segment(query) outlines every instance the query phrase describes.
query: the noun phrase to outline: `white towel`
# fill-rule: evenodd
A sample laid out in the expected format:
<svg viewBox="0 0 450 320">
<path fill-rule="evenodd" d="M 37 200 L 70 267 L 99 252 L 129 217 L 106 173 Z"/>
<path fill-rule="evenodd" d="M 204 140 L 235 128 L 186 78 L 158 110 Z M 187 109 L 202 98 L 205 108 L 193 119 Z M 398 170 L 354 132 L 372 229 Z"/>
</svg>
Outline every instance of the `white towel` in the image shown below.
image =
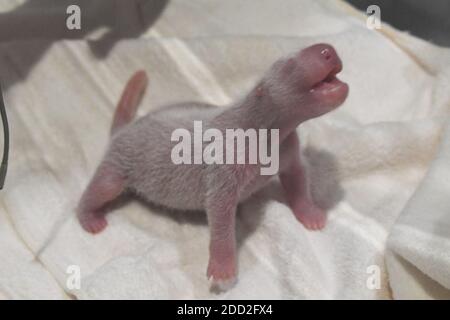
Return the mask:
<svg viewBox="0 0 450 320">
<path fill-rule="evenodd" d="M 450 52 L 383 25 L 380 31 L 367 29 L 364 16 L 342 2 L 297 0 L 265 0 L 191 1 L 171 0 L 156 23 L 138 38 L 117 42 L 106 56 L 97 56 L 86 39 L 66 41 L 51 39 L 25 39 L 0 43 L 0 79 L 7 88 L 5 95 L 11 127 L 11 161 L 5 188 L 0 199 L 0 298 L 53 298 L 104 299 L 109 298 L 166 299 L 170 298 L 255 299 L 343 298 L 370 299 L 450 297 L 450 216 L 448 212 L 448 164 L 450 136 L 447 121 L 450 110 Z M 127 79 L 136 69 L 146 69 L 150 77 L 150 86 L 139 112 L 140 116 L 162 104 L 191 100 L 211 101 L 224 107 L 249 89 L 276 58 L 316 42 L 328 42 L 335 46 L 344 63 L 342 77 L 350 86 L 350 97 L 337 111 L 301 125 L 298 129 L 316 201 L 328 210 L 330 220 L 322 232 L 307 231 L 294 217 L 282 200 L 279 184 L 276 180 L 244 205 L 237 218 L 239 253 L 239 282 L 230 291 L 219 294 L 210 292 L 205 273 L 208 256 L 208 231 L 205 216 L 156 211 L 134 201 L 114 210 L 108 217 L 109 227 L 96 237 L 85 233 L 75 219 L 74 208 L 105 150 L 114 107 Z M 80 289 L 73 287 L 73 269 L 81 273 Z"/>
</svg>

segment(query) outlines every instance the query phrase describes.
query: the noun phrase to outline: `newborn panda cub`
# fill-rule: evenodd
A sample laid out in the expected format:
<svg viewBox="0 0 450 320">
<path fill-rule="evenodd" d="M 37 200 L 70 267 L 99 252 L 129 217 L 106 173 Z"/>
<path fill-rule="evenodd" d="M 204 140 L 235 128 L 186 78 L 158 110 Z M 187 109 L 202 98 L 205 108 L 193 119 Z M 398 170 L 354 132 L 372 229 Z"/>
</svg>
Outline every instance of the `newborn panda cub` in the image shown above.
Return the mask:
<svg viewBox="0 0 450 320">
<path fill-rule="evenodd" d="M 236 282 L 237 266 L 235 231 L 235 218 L 237 205 L 266 184 L 272 176 L 260 174 L 261 163 L 243 165 L 239 164 L 174 164 L 170 157 L 175 143 L 170 139 L 175 129 L 184 128 L 193 133 L 194 121 L 202 121 L 203 127 L 219 129 L 225 136 L 225 130 L 230 128 L 251 129 L 279 129 L 279 177 L 289 205 L 294 215 L 307 229 L 316 230 L 323 228 L 326 220 L 325 212 L 314 204 L 309 191 L 305 172 L 300 161 L 299 140 L 295 129 L 303 122 L 331 111 L 343 103 L 349 93 L 348 85 L 337 79 L 335 75 L 342 70 L 342 63 L 332 46 L 325 44 L 316 44 L 275 62 L 256 86 L 240 101 L 228 108 L 221 108 L 199 103 L 184 103 L 157 110 L 133 122 L 134 115 L 147 85 L 147 76 L 143 71 L 137 72 L 128 82 L 116 110 L 112 126 L 110 144 L 104 157 L 82 197 L 77 208 L 78 219 L 85 230 L 92 233 L 98 233 L 106 227 L 105 206 L 127 190 L 153 203 L 170 208 L 184 210 L 206 210 L 210 231 L 208 275 L 214 287 L 224 289 Z"/>
</svg>

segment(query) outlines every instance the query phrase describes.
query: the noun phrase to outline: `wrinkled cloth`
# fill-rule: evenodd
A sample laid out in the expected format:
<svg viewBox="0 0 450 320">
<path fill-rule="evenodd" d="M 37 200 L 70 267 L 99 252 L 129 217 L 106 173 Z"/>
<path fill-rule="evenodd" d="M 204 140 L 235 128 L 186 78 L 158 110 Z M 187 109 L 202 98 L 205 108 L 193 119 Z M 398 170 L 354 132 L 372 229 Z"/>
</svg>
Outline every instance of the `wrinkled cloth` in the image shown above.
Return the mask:
<svg viewBox="0 0 450 320">
<path fill-rule="evenodd" d="M 10 165 L 5 188 L 0 194 L 0 298 L 95 299 L 121 298 L 130 299 L 365 299 L 450 298 L 450 123 L 450 52 L 383 24 L 382 30 L 368 30 L 364 15 L 340 1 L 285 0 L 282 5 L 276 0 L 241 1 L 171 0 L 159 18 L 135 38 L 122 39 L 111 45 L 106 55 L 94 54 L 95 42 L 84 36 L 79 39 L 34 38 L 10 39 L 0 42 L 0 80 L 6 88 L 4 93 L 11 127 Z M 309 232 L 297 221 L 285 202 L 277 179 L 241 206 L 237 218 L 239 281 L 231 290 L 218 294 L 211 291 L 206 276 L 208 256 L 208 230 L 206 218 L 203 214 L 175 213 L 149 207 L 139 201 L 130 201 L 114 209 L 107 217 L 109 224 L 105 231 L 94 236 L 83 231 L 75 217 L 75 206 L 107 147 L 114 108 L 126 81 L 138 69 L 146 70 L 150 78 L 150 85 L 138 112 L 140 116 L 162 105 L 191 100 L 213 103 L 225 108 L 248 91 L 268 67 L 279 57 L 317 42 L 327 42 L 335 47 L 345 65 L 340 77 L 350 85 L 350 94 L 346 102 L 334 112 L 298 126 L 302 152 L 315 201 L 328 211 L 328 224 L 322 232 Z M 145 19 L 145 4 L 124 17 L 132 25 Z M 74 267 L 81 273 L 80 289 L 71 287 Z M 5 2 L 11 16 L 17 1 Z"/>
</svg>

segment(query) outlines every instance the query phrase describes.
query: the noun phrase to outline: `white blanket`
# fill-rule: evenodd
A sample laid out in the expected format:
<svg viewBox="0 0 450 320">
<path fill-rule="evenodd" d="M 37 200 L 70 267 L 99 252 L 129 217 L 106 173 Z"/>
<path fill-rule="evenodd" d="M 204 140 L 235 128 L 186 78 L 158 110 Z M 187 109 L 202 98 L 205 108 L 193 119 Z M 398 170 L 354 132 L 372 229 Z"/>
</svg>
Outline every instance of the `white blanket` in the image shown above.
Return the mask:
<svg viewBox="0 0 450 320">
<path fill-rule="evenodd" d="M 441 49 L 384 25 L 380 32 L 367 29 L 364 16 L 340 1 L 285 0 L 282 5 L 276 0 L 228 1 L 172 0 L 156 23 L 138 38 L 119 41 L 105 57 L 96 55 L 86 40 L 25 39 L 0 43 L 0 81 L 7 89 L 5 95 L 12 136 L 10 165 L 5 188 L 0 194 L 0 298 L 103 299 L 109 298 L 148 299 L 190 298 L 225 299 L 281 299 L 318 298 L 331 299 L 450 298 L 450 124 L 447 120 L 450 112 L 450 49 Z M 219 294 L 210 292 L 205 273 L 208 255 L 208 230 L 204 216 L 155 211 L 137 202 L 128 203 L 108 214 L 109 227 L 97 236 L 84 233 L 75 218 L 74 207 L 102 156 L 108 141 L 108 132 L 115 104 L 127 79 L 136 69 L 146 69 L 150 77 L 150 87 L 139 111 L 141 115 L 162 104 L 191 100 L 211 102 L 224 107 L 249 89 L 272 62 L 282 55 L 316 42 L 328 42 L 335 46 L 344 63 L 342 77 L 350 86 L 350 96 L 343 106 L 333 113 L 301 125 L 298 129 L 316 201 L 328 210 L 330 220 L 322 232 L 307 231 L 295 218 L 283 201 L 277 179 L 243 206 L 237 220 L 239 251 L 239 282 L 230 291 Z M 81 288 L 73 288 L 73 280 L 79 267 Z M 137 15 L 129 14 L 130 22 L 139 21 Z M 7 7 L 12 9 L 17 1 L 10 1 Z"/>
</svg>

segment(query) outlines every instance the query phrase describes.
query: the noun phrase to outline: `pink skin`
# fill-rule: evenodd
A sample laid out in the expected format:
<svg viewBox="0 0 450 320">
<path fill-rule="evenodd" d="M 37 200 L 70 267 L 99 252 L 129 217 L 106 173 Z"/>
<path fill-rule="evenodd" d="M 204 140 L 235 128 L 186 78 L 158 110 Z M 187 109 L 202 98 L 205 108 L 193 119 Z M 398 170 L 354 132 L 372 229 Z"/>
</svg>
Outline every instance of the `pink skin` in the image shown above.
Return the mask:
<svg viewBox="0 0 450 320">
<path fill-rule="evenodd" d="M 92 180 L 83 195 L 77 210 L 80 223 L 85 230 L 93 234 L 101 232 L 107 225 L 107 221 L 105 218 L 105 214 L 102 210 L 106 204 L 113 201 L 124 191 L 125 185 L 125 180 L 121 172 L 111 165 L 106 163 L 102 163 L 97 170 Z M 133 120 L 136 111 L 148 83 L 148 79 L 145 71 L 137 71 L 128 82 L 117 106 L 115 115 L 111 129 L 111 135 L 117 129 Z"/>
<path fill-rule="evenodd" d="M 237 205 L 262 188 L 271 177 L 260 175 L 260 165 L 173 165 L 170 159 L 170 153 L 173 146 L 170 142 L 170 136 L 174 129 L 181 127 L 191 131 L 193 120 L 202 120 L 205 126 L 223 131 L 227 128 L 257 128 L 280 129 L 280 163 L 279 178 L 284 189 L 287 201 L 295 216 L 308 230 L 321 230 L 325 225 L 326 213 L 314 204 L 308 186 L 307 177 L 300 160 L 300 148 L 296 128 L 301 123 L 331 111 L 343 103 L 348 94 L 348 86 L 334 76 L 342 70 L 342 64 L 334 49 L 327 44 L 319 44 L 307 48 L 291 56 L 277 61 L 253 90 L 241 101 L 223 111 L 200 104 L 187 103 L 155 111 L 135 122 L 131 122 L 147 82 L 146 73 L 138 72 L 128 82 L 116 111 L 113 122 L 111 143 L 103 161 L 82 197 L 78 209 L 78 217 L 83 228 L 89 232 L 96 233 L 104 229 L 107 223 L 102 208 L 126 190 L 134 192 L 154 203 L 181 210 L 196 210 L 201 209 L 206 211 L 210 228 L 209 260 L 207 275 L 219 289 L 226 289 L 236 281 L 237 267 L 235 229 L 235 217 Z"/>
<path fill-rule="evenodd" d="M 288 136 L 283 145 L 283 150 L 280 152 L 288 152 L 291 161 L 279 175 L 281 183 L 285 192 L 287 201 L 295 216 L 308 230 L 320 230 L 325 226 L 326 218 L 325 212 L 314 204 L 312 199 L 307 181 L 307 178 L 303 169 L 300 158 L 299 142 L 298 135 L 294 132 Z"/>
<path fill-rule="evenodd" d="M 107 220 L 105 219 L 105 215 L 102 211 L 104 204 L 111 202 L 115 199 L 122 193 L 124 186 L 124 179 L 117 170 L 116 170 L 111 166 L 105 165 L 101 165 L 97 170 L 94 177 L 84 193 L 78 209 L 79 214 L 78 216 L 80 223 L 86 231 L 93 233 L 97 233 L 103 230 L 107 225 Z"/>
</svg>

